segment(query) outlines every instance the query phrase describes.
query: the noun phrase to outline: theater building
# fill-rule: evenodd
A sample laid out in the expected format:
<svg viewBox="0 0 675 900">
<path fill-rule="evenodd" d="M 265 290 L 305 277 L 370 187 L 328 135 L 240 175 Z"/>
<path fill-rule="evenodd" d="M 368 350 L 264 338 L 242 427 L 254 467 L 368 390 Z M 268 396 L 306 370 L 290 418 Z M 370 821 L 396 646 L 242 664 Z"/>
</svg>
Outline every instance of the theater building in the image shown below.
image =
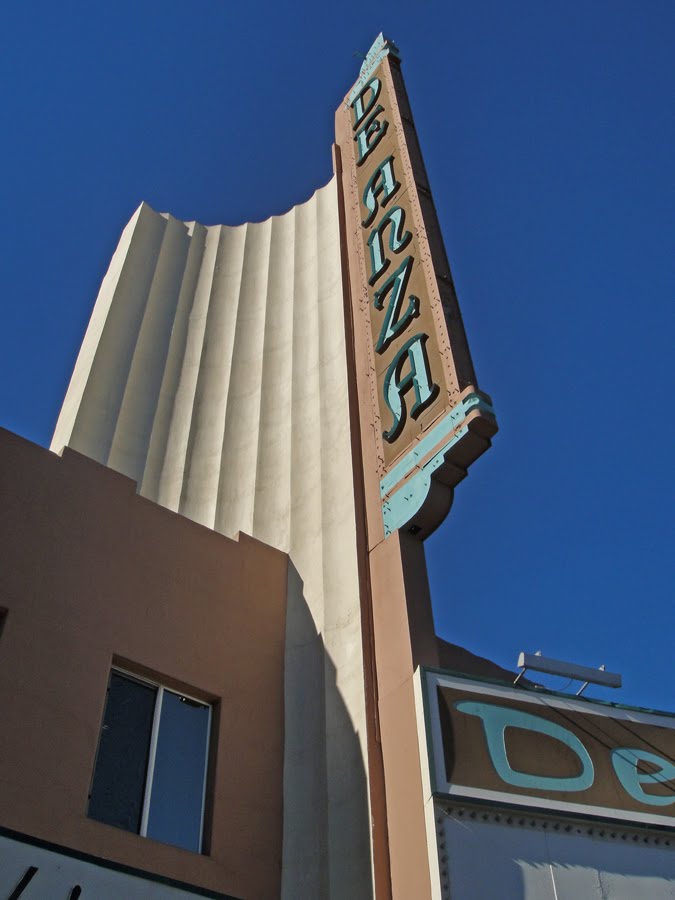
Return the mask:
<svg viewBox="0 0 675 900">
<path fill-rule="evenodd" d="M 305 203 L 263 222 L 229 226 L 183 222 L 142 204 L 126 226 L 96 300 L 49 451 L 0 432 L 5 559 L 0 575 L 0 702 L 3 772 L 0 782 L 0 897 L 46 898 L 337 898 L 391 900 L 488 897 L 671 896 L 675 886 L 672 850 L 674 718 L 545 693 L 489 662 L 435 636 L 423 543 L 450 511 L 454 490 L 498 430 L 490 398 L 478 387 L 403 80 L 398 49 L 380 35 L 335 116 L 334 177 Z"/>
</svg>

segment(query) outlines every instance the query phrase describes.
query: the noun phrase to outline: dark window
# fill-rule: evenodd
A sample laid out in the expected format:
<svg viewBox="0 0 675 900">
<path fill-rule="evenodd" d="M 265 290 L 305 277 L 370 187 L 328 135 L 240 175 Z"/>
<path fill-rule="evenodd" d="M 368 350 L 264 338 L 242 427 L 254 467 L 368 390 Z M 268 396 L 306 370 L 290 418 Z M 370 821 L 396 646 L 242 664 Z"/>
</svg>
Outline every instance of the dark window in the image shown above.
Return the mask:
<svg viewBox="0 0 675 900">
<path fill-rule="evenodd" d="M 157 695 L 156 687 L 127 678 L 113 671 L 110 678 L 89 806 L 89 815 L 100 821 L 139 833 L 141 827 L 148 761 Z"/>
<path fill-rule="evenodd" d="M 110 678 L 89 804 L 89 816 L 100 821 L 196 852 L 201 852 L 204 796 L 211 710 L 209 706 L 191 698 L 114 670 Z"/>
</svg>

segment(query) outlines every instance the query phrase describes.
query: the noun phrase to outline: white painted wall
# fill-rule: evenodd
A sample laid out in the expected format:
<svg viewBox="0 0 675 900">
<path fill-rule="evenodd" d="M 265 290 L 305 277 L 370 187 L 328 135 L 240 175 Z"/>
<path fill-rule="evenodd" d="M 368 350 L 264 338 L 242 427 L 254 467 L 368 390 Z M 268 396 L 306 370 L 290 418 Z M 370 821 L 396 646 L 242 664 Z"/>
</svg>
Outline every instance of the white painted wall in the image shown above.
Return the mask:
<svg viewBox="0 0 675 900">
<path fill-rule="evenodd" d="M 287 635 L 284 861 L 284 898 L 368 898 L 372 891 L 363 668 L 336 183 L 334 179 L 307 202 L 263 223 L 205 227 L 160 215 L 143 203 L 125 229 L 101 288 L 52 441 L 54 452 L 69 446 L 137 480 L 142 495 L 230 537 L 242 531 L 291 554 L 293 566 Z"/>
<path fill-rule="evenodd" d="M 510 813 L 504 813 L 498 824 L 490 814 L 488 822 L 459 815 L 455 811 L 449 816 L 437 807 L 436 814 L 442 843 L 440 849 L 441 867 L 447 866 L 447 877 L 443 874 L 443 882 L 450 885 L 440 896 L 454 900 L 571 900 L 663 900 L 675 898 L 675 849 L 661 844 L 645 843 L 641 833 L 635 841 L 629 832 L 625 840 L 621 838 L 622 831 L 604 827 L 605 837 L 598 836 L 599 827 L 594 824 L 592 836 L 588 832 L 588 826 L 573 824 L 570 833 L 563 830 L 568 823 L 563 820 L 555 831 L 552 821 L 544 828 L 541 820 L 532 820 L 525 816 L 525 825 L 503 823 Z M 511 817 L 518 821 L 522 816 L 516 814 Z M 614 831 L 617 837 L 608 837 Z"/>
<path fill-rule="evenodd" d="M 74 888 L 79 887 L 81 900 L 198 900 L 204 896 L 198 889 L 194 891 L 103 866 L 91 861 L 76 858 L 69 854 L 15 840 L 0 834 L 0 897 L 11 897 L 24 878 L 28 879 L 19 896 L 25 900 L 69 900 Z M 31 876 L 29 869 L 38 869 Z"/>
</svg>

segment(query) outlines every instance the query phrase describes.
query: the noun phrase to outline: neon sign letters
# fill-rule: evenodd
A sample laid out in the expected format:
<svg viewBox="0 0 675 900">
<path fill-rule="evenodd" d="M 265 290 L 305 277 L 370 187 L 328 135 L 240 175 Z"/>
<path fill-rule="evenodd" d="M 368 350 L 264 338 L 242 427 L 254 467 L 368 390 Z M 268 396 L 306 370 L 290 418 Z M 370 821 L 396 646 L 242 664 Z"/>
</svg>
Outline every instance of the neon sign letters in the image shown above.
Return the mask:
<svg viewBox="0 0 675 900">
<path fill-rule="evenodd" d="M 512 806 L 671 828 L 675 827 L 675 716 L 558 694 L 471 679 L 436 670 L 423 670 L 420 677 L 426 700 L 425 716 L 434 794 Z"/>
<path fill-rule="evenodd" d="M 497 704 L 461 700 L 453 704 L 460 713 L 478 717 L 481 721 L 491 762 L 500 779 L 510 786 L 544 791 L 567 792 L 585 791 L 594 785 L 595 771 L 592 759 L 582 740 L 568 728 L 537 715 Z M 643 786 L 664 784 L 675 781 L 675 764 L 661 755 L 642 749 L 616 747 L 608 750 L 615 775 L 622 787 L 630 797 L 647 806 L 670 806 L 675 804 L 675 794 L 666 796 L 648 793 Z M 536 775 L 516 770 L 510 764 L 506 749 L 505 733 L 507 728 L 518 729 L 545 735 L 566 746 L 576 757 L 581 767 L 580 773 L 572 777 L 555 777 Z M 651 772 L 642 771 L 644 762 L 655 769 Z"/>
<path fill-rule="evenodd" d="M 371 315 L 375 352 L 387 362 L 381 386 L 381 395 L 391 416 L 391 423 L 382 432 L 383 439 L 391 445 L 402 434 L 408 414 L 414 420 L 433 403 L 441 390 L 431 375 L 427 345 L 429 333 L 413 325 L 419 317 L 424 299 L 407 290 L 416 261 L 412 252 L 407 252 L 414 235 L 406 226 L 406 210 L 399 202 L 389 205 L 402 197 L 402 184 L 396 174 L 399 161 L 395 146 L 392 153 L 383 154 L 365 184 L 361 197 L 365 212 L 360 225 L 367 231 L 368 285 L 373 290 Z M 361 167 L 369 160 L 391 129 L 385 108 L 380 101 L 383 97 L 383 84 L 380 78 L 373 76 L 351 103 L 357 168 Z M 407 338 L 401 345 L 394 345 L 398 338 L 406 334 Z M 408 407 L 408 394 L 412 390 L 415 401 Z"/>
</svg>

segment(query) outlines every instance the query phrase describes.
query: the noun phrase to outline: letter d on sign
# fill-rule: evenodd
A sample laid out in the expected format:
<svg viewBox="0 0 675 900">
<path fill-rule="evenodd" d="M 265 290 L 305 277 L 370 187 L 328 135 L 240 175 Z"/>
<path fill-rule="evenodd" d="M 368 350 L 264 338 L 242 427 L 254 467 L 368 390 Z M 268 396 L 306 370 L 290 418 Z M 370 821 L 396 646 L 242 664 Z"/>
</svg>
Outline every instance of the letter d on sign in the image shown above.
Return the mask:
<svg viewBox="0 0 675 900">
<path fill-rule="evenodd" d="M 351 105 L 354 112 L 354 117 L 353 130 L 356 131 L 374 107 L 377 101 L 381 91 L 381 81 L 375 76 L 362 90 L 357 96 Z M 364 98 L 367 92 L 371 93 L 366 104 Z"/>
<path fill-rule="evenodd" d="M 481 719 L 492 763 L 499 777 L 506 783 L 517 787 L 535 789 L 545 791 L 583 791 L 592 786 L 594 778 L 594 767 L 589 754 L 579 739 L 567 729 L 539 716 L 495 704 L 467 701 L 459 701 L 454 704 L 458 711 Z M 554 777 L 534 775 L 514 770 L 509 763 L 505 743 L 505 731 L 507 727 L 518 728 L 547 735 L 561 742 L 576 754 L 583 768 L 579 775 L 570 777 Z"/>
</svg>

